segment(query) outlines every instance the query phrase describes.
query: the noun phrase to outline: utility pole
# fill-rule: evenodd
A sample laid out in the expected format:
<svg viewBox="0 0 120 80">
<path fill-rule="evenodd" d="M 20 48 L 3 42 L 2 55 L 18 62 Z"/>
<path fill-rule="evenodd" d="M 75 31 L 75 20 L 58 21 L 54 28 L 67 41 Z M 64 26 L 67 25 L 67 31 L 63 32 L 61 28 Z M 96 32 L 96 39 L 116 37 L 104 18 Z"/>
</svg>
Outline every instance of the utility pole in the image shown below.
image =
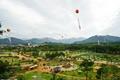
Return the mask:
<svg viewBox="0 0 120 80">
<path fill-rule="evenodd" d="M 100 45 L 100 41 L 98 40 L 97 44 L 98 42 L 98 45 Z"/>
</svg>

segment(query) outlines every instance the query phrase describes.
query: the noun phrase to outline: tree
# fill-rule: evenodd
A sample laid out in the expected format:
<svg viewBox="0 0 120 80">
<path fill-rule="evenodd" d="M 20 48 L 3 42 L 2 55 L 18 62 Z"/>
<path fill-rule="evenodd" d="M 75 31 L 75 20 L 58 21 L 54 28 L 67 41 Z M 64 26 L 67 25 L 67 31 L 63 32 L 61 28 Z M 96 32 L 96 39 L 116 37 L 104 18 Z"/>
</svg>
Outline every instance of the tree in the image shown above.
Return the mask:
<svg viewBox="0 0 120 80">
<path fill-rule="evenodd" d="M 32 56 L 36 58 L 37 57 L 39 56 L 39 51 L 35 50 L 32 52 Z"/>
<path fill-rule="evenodd" d="M 57 78 L 57 80 L 66 80 L 62 77 L 58 77 L 60 78 Z"/>
<path fill-rule="evenodd" d="M 45 56 L 47 59 L 52 60 L 56 58 L 57 57 L 64 56 L 66 55 L 62 52 L 61 52 L 55 51 L 57 52 L 47 53 L 46 52 Z"/>
<path fill-rule="evenodd" d="M 7 79 L 8 78 L 10 74 L 9 75 L 10 70 L 9 67 L 10 69 L 9 63 L 6 61 L 4 62 L 0 60 L 0 79 Z"/>
<path fill-rule="evenodd" d="M 88 75 L 89 71 L 92 71 L 93 69 L 94 62 L 90 60 L 85 59 L 80 65 L 81 68 L 84 73 L 85 71 L 86 80 L 88 80 Z"/>
<path fill-rule="evenodd" d="M 118 67 L 113 65 L 112 67 L 111 65 L 112 71 L 113 76 L 112 74 L 112 80 L 120 80 L 120 68 L 118 68 Z"/>
<path fill-rule="evenodd" d="M 119 74 L 120 76 L 120 70 L 117 66 L 111 65 L 112 66 L 103 64 L 102 66 L 101 64 L 101 68 L 97 70 L 97 74 L 96 77 L 97 79 L 106 80 L 110 80 L 108 79 L 113 80 L 119 80 L 120 78 Z"/>
<path fill-rule="evenodd" d="M 17 75 L 17 80 L 25 80 L 24 76 L 23 75 L 19 75 L 18 77 Z"/>
<path fill-rule="evenodd" d="M 56 78 L 56 74 L 60 72 L 61 71 L 61 67 L 57 67 L 53 68 L 53 75 L 52 73 L 53 77 L 52 80 L 58 80 Z"/>
</svg>

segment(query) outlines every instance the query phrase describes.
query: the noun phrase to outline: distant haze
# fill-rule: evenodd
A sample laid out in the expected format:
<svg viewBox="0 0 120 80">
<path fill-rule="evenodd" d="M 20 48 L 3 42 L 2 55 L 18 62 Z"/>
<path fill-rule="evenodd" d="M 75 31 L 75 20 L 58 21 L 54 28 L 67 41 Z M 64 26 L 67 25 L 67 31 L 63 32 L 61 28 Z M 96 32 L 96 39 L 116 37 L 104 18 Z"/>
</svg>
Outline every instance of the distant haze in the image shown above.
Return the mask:
<svg viewBox="0 0 120 80">
<path fill-rule="evenodd" d="M 19 38 L 38 38 L 49 37 L 59 39 L 65 38 L 80 37 L 89 37 L 93 35 L 109 35 L 120 36 L 120 0 L 0 0 L 0 23 L 1 21 L 4 28 L 9 28 L 13 31 L 10 34 L 10 36 L 13 36 Z M 75 9 L 79 9 L 80 11 L 80 13 L 78 17 L 80 18 L 81 29 L 80 31 L 77 22 L 77 17 L 75 14 Z"/>
</svg>

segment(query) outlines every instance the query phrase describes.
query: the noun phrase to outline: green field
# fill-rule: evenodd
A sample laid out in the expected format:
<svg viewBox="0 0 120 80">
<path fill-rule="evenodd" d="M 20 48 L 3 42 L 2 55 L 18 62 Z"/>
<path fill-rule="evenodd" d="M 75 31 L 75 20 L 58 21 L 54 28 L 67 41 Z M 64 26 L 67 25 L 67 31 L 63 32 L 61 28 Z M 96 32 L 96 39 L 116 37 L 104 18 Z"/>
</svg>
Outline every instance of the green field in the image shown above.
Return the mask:
<svg viewBox="0 0 120 80">
<path fill-rule="evenodd" d="M 48 66 L 52 68 L 54 68 L 56 66 L 60 66 L 60 65 L 64 66 L 68 66 L 66 68 L 64 67 L 60 72 L 56 74 L 56 80 L 85 80 L 86 78 L 86 76 L 84 72 L 80 66 L 80 65 L 85 59 L 92 60 L 94 63 L 93 67 L 93 71 L 89 71 L 88 76 L 90 80 L 95 80 L 96 78 L 96 67 L 100 67 L 103 64 L 110 65 L 114 65 L 118 67 L 120 67 L 120 55 L 115 55 L 107 54 L 97 53 L 89 51 L 40 51 L 37 53 L 33 53 L 38 55 L 36 56 L 29 52 L 23 53 L 19 53 L 19 54 L 14 52 L 10 53 L 2 54 L 0 56 L 1 57 L 0 60 L 4 62 L 6 61 L 10 63 L 8 64 L 15 68 L 13 69 L 15 70 L 13 75 L 11 75 L 10 79 L 17 78 L 19 80 L 51 80 L 53 77 L 53 73 L 49 71 L 47 72 L 45 72 L 38 69 L 40 68 L 35 68 L 31 70 L 22 69 L 25 68 L 22 66 L 31 65 L 40 65 L 37 67 L 41 67 L 40 63 L 41 64 L 44 63 L 44 67 Z M 55 54 L 53 53 L 58 54 L 57 56 L 52 54 Z M 60 54 L 65 54 L 63 55 L 58 55 Z M 49 56 L 46 55 L 50 54 L 49 55 Z M 51 56 L 52 55 L 54 56 Z M 70 64 L 72 65 L 69 65 Z"/>
</svg>

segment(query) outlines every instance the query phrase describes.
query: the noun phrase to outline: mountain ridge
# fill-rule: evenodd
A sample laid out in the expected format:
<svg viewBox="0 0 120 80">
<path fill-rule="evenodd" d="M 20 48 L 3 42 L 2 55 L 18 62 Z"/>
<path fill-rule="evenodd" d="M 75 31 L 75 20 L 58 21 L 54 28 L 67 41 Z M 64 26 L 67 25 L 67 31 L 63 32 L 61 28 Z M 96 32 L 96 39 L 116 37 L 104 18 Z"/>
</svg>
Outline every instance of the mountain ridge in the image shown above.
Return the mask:
<svg viewBox="0 0 120 80">
<path fill-rule="evenodd" d="M 109 42 L 120 42 L 120 37 L 116 36 L 106 35 L 94 35 L 96 36 L 92 36 L 87 39 L 86 39 L 82 41 L 75 42 L 75 44 L 88 43 L 95 43 L 99 41 L 100 42 L 104 42 L 102 43 Z"/>
<path fill-rule="evenodd" d="M 29 44 L 27 43 L 36 44 L 40 44 L 48 42 L 57 43 L 61 43 L 70 44 L 76 41 L 81 41 L 85 39 L 86 38 L 75 38 L 63 39 L 59 39 L 59 40 L 51 38 L 35 38 L 24 40 L 26 39 L 21 39 L 13 37 L 11 37 L 11 42 L 13 45 L 22 44 Z M 0 44 L 10 44 L 9 39 L 7 38 L 3 38 L 5 39 L 0 39 Z"/>
<path fill-rule="evenodd" d="M 48 42 L 49 44 L 49 42 L 52 43 L 56 43 L 71 44 L 78 44 L 91 43 L 95 43 L 99 41 L 100 42 L 120 42 L 120 37 L 108 35 L 103 36 L 105 35 L 95 35 L 93 36 L 92 36 L 86 39 L 81 37 L 77 38 L 62 39 L 56 40 L 58 39 L 48 38 L 34 38 L 25 40 L 13 37 L 11 37 L 11 44 L 15 45 L 22 44 L 29 44 L 27 43 L 36 44 L 40 44 Z M 5 44 L 9 45 L 10 43 L 8 38 L 3 38 L 5 39 L 0 39 L 0 44 Z"/>
</svg>

